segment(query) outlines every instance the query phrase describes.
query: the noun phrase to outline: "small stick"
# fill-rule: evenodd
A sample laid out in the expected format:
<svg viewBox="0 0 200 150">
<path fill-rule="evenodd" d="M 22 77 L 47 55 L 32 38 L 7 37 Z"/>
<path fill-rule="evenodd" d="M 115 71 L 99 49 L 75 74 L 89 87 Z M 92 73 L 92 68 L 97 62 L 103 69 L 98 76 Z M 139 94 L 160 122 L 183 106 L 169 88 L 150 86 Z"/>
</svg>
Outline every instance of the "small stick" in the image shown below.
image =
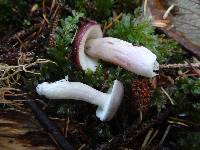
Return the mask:
<svg viewBox="0 0 200 150">
<path fill-rule="evenodd" d="M 81 145 L 78 149 L 79 150 L 85 149 L 83 148 L 87 145 L 85 144 Z"/>
<path fill-rule="evenodd" d="M 171 5 L 164 14 L 163 17 L 164 21 L 169 15 L 169 14 L 174 7 L 174 5 Z"/>
<path fill-rule="evenodd" d="M 172 105 L 176 105 L 175 104 L 172 99 L 163 87 L 161 87 L 161 89 L 170 101 Z"/>
<path fill-rule="evenodd" d="M 159 145 L 160 147 L 163 143 L 165 139 L 168 134 L 170 129 L 171 129 L 171 125 L 168 125 L 168 126 L 162 138 L 159 143 Z"/>
<path fill-rule="evenodd" d="M 141 147 L 141 150 L 144 150 L 146 145 L 147 145 L 148 142 L 153 132 L 153 128 L 151 128 L 147 134 Z"/>
<path fill-rule="evenodd" d="M 27 48 L 26 47 L 25 45 L 19 37 L 20 36 L 16 35 L 17 40 L 18 40 L 23 48 Z"/>
<path fill-rule="evenodd" d="M 56 0 L 52 0 L 52 2 L 50 10 L 50 14 L 51 14 L 54 7 L 56 3 Z"/>
<path fill-rule="evenodd" d="M 103 32 L 104 34 L 105 32 L 105 31 L 109 29 L 109 27 L 110 29 L 114 22 L 115 22 L 121 18 L 123 14 L 124 13 L 121 13 L 113 19 L 108 25 L 104 27 Z"/>
<path fill-rule="evenodd" d="M 44 128 L 45 129 L 48 131 L 51 136 L 50 136 L 57 145 L 63 150 L 73 150 L 72 146 L 67 142 L 65 138 L 55 126 L 53 122 L 51 122 L 42 110 L 36 105 L 34 101 L 30 100 L 28 101 L 27 102 L 27 103 L 30 107 L 31 109 L 34 113 L 37 118 Z"/>
<path fill-rule="evenodd" d="M 65 123 L 64 132 L 65 137 L 68 137 L 68 133 L 70 120 L 68 116 L 66 121 L 65 119 Z"/>
<path fill-rule="evenodd" d="M 149 0 L 145 0 L 144 3 L 144 11 L 143 9 L 144 13 L 145 18 L 147 15 L 147 1 Z"/>
<path fill-rule="evenodd" d="M 188 64 L 189 63 L 181 64 L 174 64 L 160 65 L 159 68 L 164 69 L 169 69 L 182 68 L 190 68 L 191 66 L 194 67 L 199 68 L 200 66 L 200 62 L 196 63 L 192 63 Z"/>
<path fill-rule="evenodd" d="M 157 129 L 152 136 L 148 142 L 146 146 L 148 146 L 156 136 L 158 134 L 159 130 Z"/>
</svg>

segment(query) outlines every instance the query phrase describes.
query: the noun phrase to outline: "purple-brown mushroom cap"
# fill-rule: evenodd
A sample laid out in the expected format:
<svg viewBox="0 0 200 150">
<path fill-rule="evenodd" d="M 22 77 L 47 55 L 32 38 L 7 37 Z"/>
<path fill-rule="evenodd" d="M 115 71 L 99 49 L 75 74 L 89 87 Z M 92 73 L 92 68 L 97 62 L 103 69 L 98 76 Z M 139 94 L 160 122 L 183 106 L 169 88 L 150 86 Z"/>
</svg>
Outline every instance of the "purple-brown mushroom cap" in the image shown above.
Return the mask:
<svg viewBox="0 0 200 150">
<path fill-rule="evenodd" d="M 73 42 L 74 53 L 75 57 L 76 64 L 82 69 L 85 70 L 89 69 L 93 71 L 95 71 L 97 66 L 98 66 L 98 60 L 87 55 L 84 50 L 85 50 L 85 42 L 86 44 L 87 40 L 92 39 L 102 38 L 103 36 L 103 34 L 100 26 L 97 22 L 93 21 L 89 21 L 81 26 L 76 34 L 75 38 Z"/>
</svg>

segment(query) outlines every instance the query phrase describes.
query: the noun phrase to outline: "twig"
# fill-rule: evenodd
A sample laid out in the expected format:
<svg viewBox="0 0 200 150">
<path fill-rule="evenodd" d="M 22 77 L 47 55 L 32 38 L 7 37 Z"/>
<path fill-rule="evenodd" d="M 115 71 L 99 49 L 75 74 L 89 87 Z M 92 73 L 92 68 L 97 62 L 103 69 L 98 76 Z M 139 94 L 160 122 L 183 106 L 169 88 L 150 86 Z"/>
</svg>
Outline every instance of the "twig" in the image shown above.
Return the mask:
<svg viewBox="0 0 200 150">
<path fill-rule="evenodd" d="M 59 7 L 60 9 L 59 5 L 57 5 L 56 10 L 55 9 L 54 13 L 51 18 L 51 31 L 49 37 L 49 46 L 51 47 L 55 47 L 56 43 L 55 45 L 55 40 L 56 28 L 57 28 L 60 16 L 60 14 Z"/>
<path fill-rule="evenodd" d="M 59 21 L 60 13 L 59 11 L 60 7 L 61 6 L 57 5 L 56 10 L 55 10 L 53 15 L 52 16 L 52 20 L 54 20 L 57 15 L 58 17 L 58 19 Z"/>
<path fill-rule="evenodd" d="M 17 40 L 18 40 L 23 48 L 27 48 L 26 47 L 25 45 L 19 37 L 20 36 L 16 35 Z"/>
<path fill-rule="evenodd" d="M 17 35 L 20 39 L 23 39 L 27 36 L 35 32 L 40 28 L 40 24 L 36 24 L 34 25 L 28 29 L 24 30 L 22 30 L 18 32 L 12 36 L 8 38 L 7 42 L 15 41 L 17 39 Z"/>
<path fill-rule="evenodd" d="M 144 150 L 153 132 L 153 128 L 151 128 L 147 134 L 141 147 L 141 150 Z"/>
<path fill-rule="evenodd" d="M 170 129 L 171 129 L 171 125 L 168 125 L 168 126 L 162 138 L 159 143 L 159 145 L 160 147 L 163 143 L 165 139 L 168 134 Z"/>
<path fill-rule="evenodd" d="M 144 17 L 148 16 L 147 15 L 147 4 L 148 0 L 145 0 L 144 3 L 144 8 L 143 12 L 144 10 L 143 14 L 144 12 Z"/>
<path fill-rule="evenodd" d="M 200 63 L 189 63 L 191 64 L 186 63 L 184 64 L 174 64 L 160 65 L 159 68 L 164 69 L 169 69 L 182 68 L 190 68 L 192 66 L 193 67 L 200 68 Z"/>
<path fill-rule="evenodd" d="M 52 2 L 50 10 L 50 14 L 52 14 L 52 11 L 55 6 L 56 2 L 56 0 L 52 0 Z"/>
<path fill-rule="evenodd" d="M 152 24 L 154 27 L 158 27 L 163 28 L 169 26 L 170 22 L 169 20 L 165 20 L 157 19 L 158 20 L 154 20 L 152 23 Z M 173 27 L 171 24 L 169 29 Z"/>
<path fill-rule="evenodd" d="M 166 11 L 163 16 L 164 21 L 169 15 L 169 14 L 174 7 L 173 3 Z"/>
<path fill-rule="evenodd" d="M 70 120 L 68 116 L 67 120 L 65 119 L 64 133 L 64 136 L 67 137 L 68 137 L 68 133 Z"/>
<path fill-rule="evenodd" d="M 172 99 L 163 87 L 161 87 L 161 89 L 170 101 L 172 105 L 175 105 L 174 101 Z"/>
<path fill-rule="evenodd" d="M 158 134 L 159 130 L 157 129 L 152 136 L 148 142 L 146 146 L 147 147 L 152 141 L 156 136 Z"/>
<path fill-rule="evenodd" d="M 104 27 L 103 32 L 104 34 L 105 32 L 105 31 L 109 29 L 110 28 L 112 28 L 110 27 L 114 24 L 113 23 L 117 21 L 122 17 L 123 13 L 121 13 L 113 19 L 108 25 Z"/>
<path fill-rule="evenodd" d="M 176 122 L 172 120 L 169 120 L 168 123 L 173 124 L 175 124 L 180 125 L 185 127 L 189 127 L 190 126 L 185 123 L 177 121 Z"/>
<path fill-rule="evenodd" d="M 42 14 L 43 18 L 47 23 L 48 25 L 49 23 L 49 21 L 46 15 L 46 10 L 45 6 L 46 6 L 45 2 L 47 1 L 43 0 L 42 3 Z"/>
<path fill-rule="evenodd" d="M 30 107 L 33 112 L 41 124 L 44 128 L 45 129 L 48 131 L 51 136 L 49 137 L 52 137 L 56 144 L 63 150 L 71 150 L 73 149 L 71 145 L 67 142 L 65 138 L 55 126 L 53 122 L 51 122 L 43 111 L 36 105 L 34 101 L 30 100 L 31 101 L 27 101 L 27 103 Z"/>
<path fill-rule="evenodd" d="M 79 150 L 85 149 L 83 148 L 87 145 L 85 144 L 81 145 L 78 149 Z"/>
<path fill-rule="evenodd" d="M 200 70 L 195 68 L 195 67 L 190 64 L 192 63 L 188 63 L 189 65 L 199 77 L 200 75 Z"/>
</svg>

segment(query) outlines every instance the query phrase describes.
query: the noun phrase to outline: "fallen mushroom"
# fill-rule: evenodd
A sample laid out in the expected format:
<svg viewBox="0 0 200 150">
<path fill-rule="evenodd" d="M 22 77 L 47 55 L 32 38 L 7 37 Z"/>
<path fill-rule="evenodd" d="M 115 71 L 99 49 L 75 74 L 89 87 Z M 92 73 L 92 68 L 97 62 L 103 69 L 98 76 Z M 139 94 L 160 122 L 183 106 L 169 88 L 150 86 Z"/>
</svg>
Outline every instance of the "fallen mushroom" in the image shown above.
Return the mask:
<svg viewBox="0 0 200 150">
<path fill-rule="evenodd" d="M 49 99 L 72 99 L 85 101 L 92 104 L 97 105 L 98 107 L 96 111 L 96 116 L 102 121 L 109 121 L 113 117 L 117 110 L 122 100 L 124 91 L 123 85 L 120 81 L 116 80 L 114 82 L 113 86 L 108 91 L 108 93 L 104 93 L 97 90 L 85 84 L 78 82 L 70 82 L 65 79 L 63 79 L 52 83 L 45 82 L 41 84 L 39 84 L 36 88 L 36 90 L 39 95 L 42 95 Z"/>
<path fill-rule="evenodd" d="M 130 71 L 142 76 L 151 77 L 155 76 L 154 70 L 158 70 L 159 69 L 159 65 L 157 61 L 156 60 L 156 55 L 146 48 L 141 46 L 133 46 L 132 44 L 122 40 L 116 38 L 108 37 L 103 37 L 102 31 L 100 25 L 93 21 L 90 21 L 82 26 L 77 33 L 76 36 L 74 40 L 74 49 L 76 53 L 76 60 L 78 64 L 83 70 L 90 69 L 95 72 L 97 65 L 98 67 L 98 59 L 102 59 L 103 60 L 120 66 Z"/>
</svg>

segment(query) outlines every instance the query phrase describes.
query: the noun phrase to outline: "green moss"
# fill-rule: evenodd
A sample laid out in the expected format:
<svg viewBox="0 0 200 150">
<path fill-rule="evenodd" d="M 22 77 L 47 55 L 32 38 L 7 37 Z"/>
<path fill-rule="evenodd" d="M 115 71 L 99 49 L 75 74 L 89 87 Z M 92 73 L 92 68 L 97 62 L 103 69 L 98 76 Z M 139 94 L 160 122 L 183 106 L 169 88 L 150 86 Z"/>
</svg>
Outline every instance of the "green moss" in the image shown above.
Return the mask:
<svg viewBox="0 0 200 150">
<path fill-rule="evenodd" d="M 200 95 L 200 78 L 196 79 L 188 78 L 181 78 L 178 82 L 178 86 L 176 87 L 180 90 L 177 92 L 180 92 L 186 94 L 191 94 L 195 96 Z"/>
<path fill-rule="evenodd" d="M 73 12 L 73 16 L 70 16 L 66 18 L 61 20 L 61 26 L 57 28 L 56 33 L 56 46 L 48 50 L 49 55 L 53 57 L 59 65 L 62 65 L 63 63 L 67 63 L 67 62 L 64 56 L 65 56 L 66 53 L 70 53 L 71 49 L 70 50 L 70 45 L 72 42 L 75 32 L 76 31 L 78 27 L 77 25 L 79 21 L 79 18 L 83 16 L 83 14 L 82 13 L 78 13 L 74 11 Z"/>
<path fill-rule="evenodd" d="M 73 16 L 70 16 L 64 19 L 61 19 L 61 23 L 60 27 L 57 28 L 56 33 L 56 43 L 55 47 L 49 48 L 48 51 L 49 57 L 58 65 L 53 64 L 49 64 L 45 65 L 42 66 L 41 71 L 42 74 L 45 79 L 54 80 L 61 79 L 59 78 L 64 78 L 65 75 L 69 75 L 71 78 L 72 76 L 76 77 L 75 74 L 78 71 L 73 62 L 72 56 L 71 53 L 72 53 L 71 44 L 74 37 L 74 35 L 78 27 L 79 19 L 79 18 L 83 16 L 83 13 L 80 13 L 73 11 Z M 81 72 L 77 74 L 81 74 Z"/>
<path fill-rule="evenodd" d="M 163 95 L 165 94 L 160 90 L 162 89 L 157 89 L 153 91 L 152 97 L 151 100 L 152 98 L 151 105 L 151 106 L 156 108 L 157 112 L 161 112 L 162 110 L 167 108 L 167 105 L 166 107 L 168 100 L 166 96 L 167 95 Z"/>
<path fill-rule="evenodd" d="M 124 14 L 121 20 L 115 23 L 113 27 L 109 30 L 108 30 L 107 34 L 110 36 L 122 39 L 129 42 L 133 43 L 137 45 L 143 45 L 150 49 L 154 50 L 158 43 L 156 40 L 156 36 L 154 34 L 154 29 L 151 27 L 150 26 L 148 21 L 142 21 L 137 18 L 136 18 L 130 14 Z"/>
</svg>

